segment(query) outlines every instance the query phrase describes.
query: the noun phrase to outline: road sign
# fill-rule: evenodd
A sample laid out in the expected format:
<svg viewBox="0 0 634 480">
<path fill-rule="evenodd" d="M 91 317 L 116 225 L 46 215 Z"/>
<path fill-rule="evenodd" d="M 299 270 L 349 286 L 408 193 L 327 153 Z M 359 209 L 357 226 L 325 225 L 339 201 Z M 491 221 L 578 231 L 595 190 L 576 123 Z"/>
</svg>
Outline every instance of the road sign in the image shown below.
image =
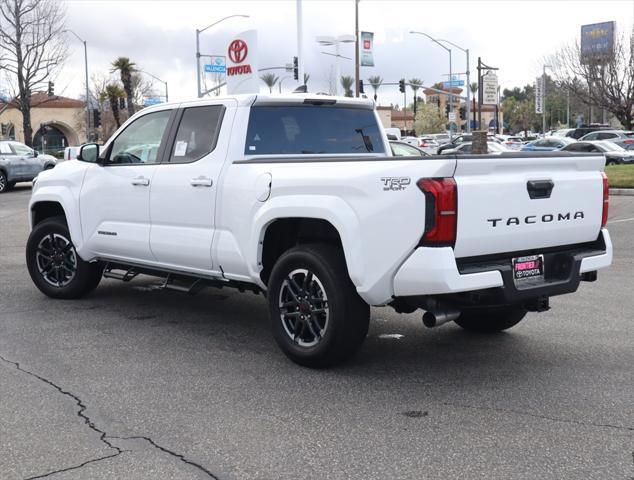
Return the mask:
<svg viewBox="0 0 634 480">
<path fill-rule="evenodd" d="M 482 99 L 482 104 L 490 104 L 494 105 L 498 103 L 498 81 L 497 76 L 494 72 L 489 72 L 482 76 L 482 92 L 483 90 Z"/>
<path fill-rule="evenodd" d="M 149 106 L 156 105 L 162 103 L 163 103 L 160 97 L 146 97 L 144 101 L 144 106 Z"/>
<path fill-rule="evenodd" d="M 536 78 L 535 85 L 535 114 L 543 114 L 544 108 L 543 82 L 543 77 L 541 76 Z"/>
<path fill-rule="evenodd" d="M 449 122 L 455 122 L 456 120 L 456 113 L 454 112 L 449 112 L 448 117 Z"/>
<path fill-rule="evenodd" d="M 207 73 L 226 73 L 226 64 L 224 56 L 211 56 L 211 64 L 204 64 L 204 71 Z"/>
<path fill-rule="evenodd" d="M 465 84 L 464 80 L 454 80 L 450 81 L 447 81 L 443 82 L 443 88 L 456 87 L 463 87 Z"/>
</svg>

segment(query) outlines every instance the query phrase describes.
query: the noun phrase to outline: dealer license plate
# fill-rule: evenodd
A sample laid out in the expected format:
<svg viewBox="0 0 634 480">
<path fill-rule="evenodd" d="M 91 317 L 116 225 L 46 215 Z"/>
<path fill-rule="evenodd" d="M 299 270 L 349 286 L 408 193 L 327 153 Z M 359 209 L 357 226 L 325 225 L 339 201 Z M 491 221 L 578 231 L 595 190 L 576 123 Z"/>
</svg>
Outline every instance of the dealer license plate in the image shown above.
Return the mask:
<svg viewBox="0 0 634 480">
<path fill-rule="evenodd" d="M 529 256 L 519 257 L 512 259 L 513 269 L 513 276 L 516 283 L 530 282 L 542 280 L 544 279 L 544 260 L 543 255 L 533 255 Z"/>
</svg>

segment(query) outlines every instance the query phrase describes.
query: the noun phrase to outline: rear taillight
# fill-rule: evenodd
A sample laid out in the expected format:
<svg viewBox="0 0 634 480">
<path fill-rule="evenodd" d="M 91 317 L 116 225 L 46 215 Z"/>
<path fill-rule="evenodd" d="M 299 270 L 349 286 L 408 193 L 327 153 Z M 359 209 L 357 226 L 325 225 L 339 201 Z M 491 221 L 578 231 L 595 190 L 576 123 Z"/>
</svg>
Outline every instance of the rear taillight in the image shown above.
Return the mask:
<svg viewBox="0 0 634 480">
<path fill-rule="evenodd" d="M 456 238 L 457 220 L 457 188 L 455 180 L 451 178 L 420 179 L 417 184 L 426 197 L 425 222 L 425 231 L 420 243 L 420 245 L 427 246 L 454 246 Z"/>
<path fill-rule="evenodd" d="M 423 148 L 427 147 L 427 143 L 423 141 L 419 143 L 419 147 L 422 148 Z"/>
<path fill-rule="evenodd" d="M 628 144 L 632 144 L 634 143 L 634 139 L 627 139 L 629 140 L 625 140 L 621 143 Z"/>
<path fill-rule="evenodd" d="M 601 172 L 603 180 L 603 202 L 602 221 L 601 226 L 604 227 L 606 226 L 608 218 L 609 206 L 609 183 L 608 178 L 605 172 Z"/>
</svg>

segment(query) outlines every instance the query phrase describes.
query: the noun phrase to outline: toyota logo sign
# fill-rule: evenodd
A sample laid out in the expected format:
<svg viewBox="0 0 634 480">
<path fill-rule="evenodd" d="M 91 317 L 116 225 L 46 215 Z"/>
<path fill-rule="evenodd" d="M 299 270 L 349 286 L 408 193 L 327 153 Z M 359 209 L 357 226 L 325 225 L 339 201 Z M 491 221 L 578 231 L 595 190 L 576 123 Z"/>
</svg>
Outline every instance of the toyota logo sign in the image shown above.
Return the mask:
<svg viewBox="0 0 634 480">
<path fill-rule="evenodd" d="M 248 50 L 247 44 L 243 40 L 237 39 L 231 42 L 228 49 L 228 55 L 230 59 L 233 63 L 240 63 L 244 61 L 247 56 Z"/>
</svg>

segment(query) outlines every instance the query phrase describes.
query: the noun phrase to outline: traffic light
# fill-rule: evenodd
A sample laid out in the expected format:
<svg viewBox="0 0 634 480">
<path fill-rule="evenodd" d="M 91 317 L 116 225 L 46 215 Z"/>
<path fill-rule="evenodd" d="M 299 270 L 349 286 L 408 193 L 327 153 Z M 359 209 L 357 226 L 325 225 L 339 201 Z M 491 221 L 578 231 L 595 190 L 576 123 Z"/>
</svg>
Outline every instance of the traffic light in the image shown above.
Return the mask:
<svg viewBox="0 0 634 480">
<path fill-rule="evenodd" d="M 298 58 L 297 56 L 296 56 L 294 57 L 293 58 L 293 72 L 294 80 L 299 80 Z"/>
<path fill-rule="evenodd" d="M 126 99 L 122 97 L 120 98 L 119 99 L 119 108 L 121 109 L 125 109 L 126 107 Z"/>
<path fill-rule="evenodd" d="M 54 96 L 54 83 L 51 81 L 49 81 L 48 84 L 48 96 Z"/>
<path fill-rule="evenodd" d="M 405 81 L 406 80 L 402 79 L 400 80 L 399 81 L 399 90 L 401 93 L 405 93 Z"/>
<path fill-rule="evenodd" d="M 101 113 L 98 109 L 94 109 L 93 112 L 93 124 L 94 128 L 97 128 L 101 126 Z"/>
<path fill-rule="evenodd" d="M 363 80 L 360 79 L 359 82 L 359 92 L 360 94 L 364 94 L 364 85 Z"/>
<path fill-rule="evenodd" d="M 446 115 L 448 118 L 450 111 L 450 106 L 448 102 L 445 107 Z"/>
<path fill-rule="evenodd" d="M 461 106 L 459 110 L 460 120 L 466 120 L 466 108 L 465 106 Z"/>
</svg>

